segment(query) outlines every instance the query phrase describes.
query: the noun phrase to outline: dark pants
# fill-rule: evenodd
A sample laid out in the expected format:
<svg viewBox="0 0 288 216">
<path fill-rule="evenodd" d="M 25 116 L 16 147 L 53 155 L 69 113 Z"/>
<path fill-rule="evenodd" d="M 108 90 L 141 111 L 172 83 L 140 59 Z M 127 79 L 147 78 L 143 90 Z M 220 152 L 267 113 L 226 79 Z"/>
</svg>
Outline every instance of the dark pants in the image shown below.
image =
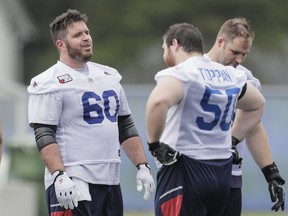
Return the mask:
<svg viewBox="0 0 288 216">
<path fill-rule="evenodd" d="M 120 185 L 101 185 L 89 184 L 89 189 L 92 201 L 82 201 L 78 202 L 78 207 L 71 210 L 65 210 L 62 206 L 57 205 L 58 203 L 55 193 L 54 185 L 51 185 L 46 191 L 46 195 L 48 206 L 49 212 L 49 216 L 99 216 L 123 216 L 123 201 L 122 196 L 121 189 Z"/>
<path fill-rule="evenodd" d="M 242 192 L 241 188 L 242 184 L 242 176 L 232 176 L 232 185 L 230 189 L 230 192 L 228 201 L 227 201 L 225 209 L 222 215 L 225 216 L 241 216 L 242 204 Z"/>
<path fill-rule="evenodd" d="M 183 154 L 176 163 L 169 166 L 162 166 L 157 175 L 157 188 L 155 198 L 155 216 L 221 216 L 229 195 L 231 180 L 232 159 L 220 160 L 209 160 L 201 161 L 189 158 Z"/>
</svg>

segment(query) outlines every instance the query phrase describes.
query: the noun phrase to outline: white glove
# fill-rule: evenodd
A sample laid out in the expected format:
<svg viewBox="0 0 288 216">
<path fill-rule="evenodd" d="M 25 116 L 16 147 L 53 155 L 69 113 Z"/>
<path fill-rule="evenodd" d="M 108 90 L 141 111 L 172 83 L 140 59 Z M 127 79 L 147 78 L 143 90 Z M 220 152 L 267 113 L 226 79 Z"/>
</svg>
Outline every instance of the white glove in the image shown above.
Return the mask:
<svg viewBox="0 0 288 216">
<path fill-rule="evenodd" d="M 78 206 L 78 198 L 80 194 L 79 193 L 76 188 L 74 183 L 73 182 L 66 173 L 67 172 L 59 171 L 55 171 L 52 176 L 54 177 L 54 184 L 56 196 L 58 201 L 60 205 L 66 209 L 73 209 L 73 208 Z"/>
<path fill-rule="evenodd" d="M 155 190 L 155 185 L 151 172 L 150 168 L 148 164 L 141 164 L 137 166 L 138 170 L 136 177 L 137 189 L 138 191 L 142 191 L 144 184 L 145 192 L 143 198 L 144 200 L 148 200 L 151 196 L 152 194 Z"/>
</svg>

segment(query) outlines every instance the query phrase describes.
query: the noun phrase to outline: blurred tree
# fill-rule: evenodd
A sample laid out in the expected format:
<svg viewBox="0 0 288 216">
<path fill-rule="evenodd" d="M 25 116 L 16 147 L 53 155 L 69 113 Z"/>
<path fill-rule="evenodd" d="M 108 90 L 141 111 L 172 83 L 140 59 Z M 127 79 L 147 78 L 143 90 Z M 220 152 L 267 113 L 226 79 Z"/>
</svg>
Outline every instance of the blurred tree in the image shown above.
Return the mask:
<svg viewBox="0 0 288 216">
<path fill-rule="evenodd" d="M 100 63 L 109 65 L 117 68 L 124 77 L 123 82 L 134 83 L 147 83 L 153 81 L 154 73 L 158 70 L 163 67 L 161 46 L 162 44 L 162 35 L 169 25 L 176 22 L 188 22 L 193 24 L 200 29 L 205 39 L 205 50 L 207 51 L 213 43 L 219 28 L 226 19 L 235 17 L 242 16 L 250 20 L 256 33 L 253 49 L 258 46 L 265 52 L 271 52 L 280 51 L 285 48 L 283 44 L 287 38 L 288 33 L 286 13 L 288 6 L 288 1 L 284 0 L 273 1 L 267 0 L 205 0 L 201 1 L 191 0 L 159 0 L 155 1 L 149 0 L 144 1 L 134 0 L 100 0 L 96 1 L 88 0 L 81 1 L 73 0 L 43 1 L 33 0 L 22 0 L 28 9 L 34 19 L 36 25 L 39 29 L 39 34 L 36 40 L 25 47 L 25 78 L 24 83 L 28 84 L 31 78 L 55 63 L 58 58 L 58 54 L 51 40 L 48 26 L 52 19 L 69 8 L 75 8 L 88 15 L 89 19 L 88 25 L 94 40 L 94 55 L 92 60 Z M 251 62 L 249 56 L 247 63 Z"/>
</svg>

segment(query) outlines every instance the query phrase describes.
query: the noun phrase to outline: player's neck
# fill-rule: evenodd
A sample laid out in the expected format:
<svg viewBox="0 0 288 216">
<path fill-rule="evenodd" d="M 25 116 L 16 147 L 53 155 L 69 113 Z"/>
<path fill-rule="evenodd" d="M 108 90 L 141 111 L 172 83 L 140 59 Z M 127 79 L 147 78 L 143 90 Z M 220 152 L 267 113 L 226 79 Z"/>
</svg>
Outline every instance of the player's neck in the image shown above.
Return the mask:
<svg viewBox="0 0 288 216">
<path fill-rule="evenodd" d="M 213 61 L 216 61 L 217 57 L 217 52 L 215 46 L 214 48 L 215 44 L 210 50 L 210 51 L 205 54 Z"/>
<path fill-rule="evenodd" d="M 179 63 L 183 62 L 192 57 L 197 56 L 203 56 L 201 53 L 197 52 L 189 52 L 191 53 L 184 52 L 186 53 L 182 53 L 184 54 L 179 56 L 178 57 L 177 63 Z"/>
<path fill-rule="evenodd" d="M 72 68 L 76 69 L 87 68 L 87 62 L 83 62 L 77 61 L 70 59 L 66 59 L 60 58 L 59 60 L 63 63 Z"/>
</svg>

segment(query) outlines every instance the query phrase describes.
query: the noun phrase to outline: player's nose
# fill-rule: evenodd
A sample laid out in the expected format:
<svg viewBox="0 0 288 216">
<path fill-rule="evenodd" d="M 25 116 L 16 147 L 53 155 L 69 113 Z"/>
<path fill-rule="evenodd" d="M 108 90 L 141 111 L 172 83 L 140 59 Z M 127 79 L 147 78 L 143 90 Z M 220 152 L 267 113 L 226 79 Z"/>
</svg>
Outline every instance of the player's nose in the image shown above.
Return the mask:
<svg viewBox="0 0 288 216">
<path fill-rule="evenodd" d="M 242 55 L 238 55 L 235 59 L 235 61 L 238 63 L 236 64 L 241 64 L 244 60 L 244 56 Z"/>
</svg>

